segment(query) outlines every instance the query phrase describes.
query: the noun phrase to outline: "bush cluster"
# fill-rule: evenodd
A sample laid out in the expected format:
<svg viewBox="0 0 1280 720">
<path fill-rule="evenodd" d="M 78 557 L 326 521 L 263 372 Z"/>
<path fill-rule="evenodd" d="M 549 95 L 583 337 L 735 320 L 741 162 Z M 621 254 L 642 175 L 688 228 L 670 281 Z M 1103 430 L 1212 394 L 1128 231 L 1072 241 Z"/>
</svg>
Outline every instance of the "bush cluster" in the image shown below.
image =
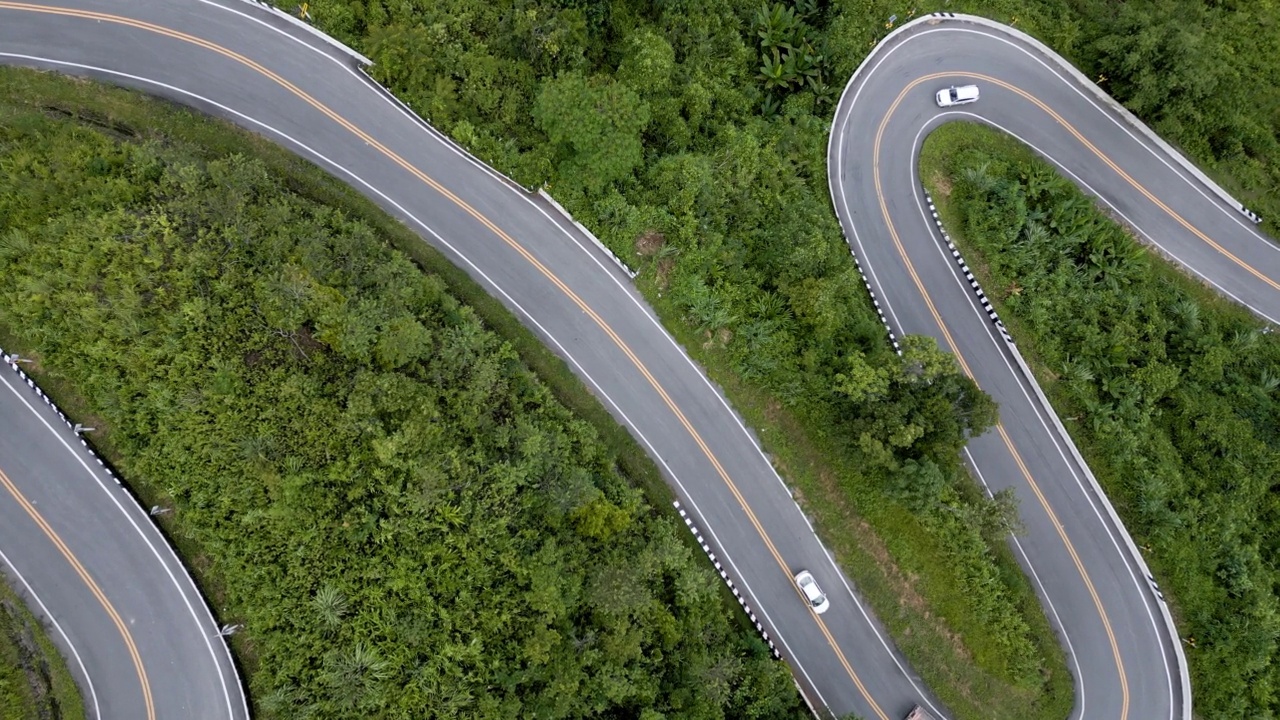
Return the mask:
<svg viewBox="0 0 1280 720">
<path fill-rule="evenodd" d="M 361 221 L 292 193 L 258 161 L 237 156 L 205 163 L 174 143 L 132 142 L 35 112 L 5 111 L 0 134 L 0 324 L 21 335 L 46 372 L 75 386 L 110 429 L 109 442 L 126 476 L 155 490 L 177 508 L 174 529 L 218 594 L 219 613 L 246 628 L 239 645 L 259 717 L 299 719 L 461 717 L 800 718 L 804 711 L 788 672 L 756 635 L 731 621 L 716 578 L 682 542 L 683 527 L 655 513 L 623 479 L 592 428 L 563 409 L 504 341 L 488 330 L 433 277 L 393 251 Z"/>
<path fill-rule="evenodd" d="M 1280 666 L 1275 662 L 1280 642 L 1280 574 L 1273 561 L 1280 549 L 1280 340 L 1245 310 L 1224 301 L 1154 256 L 1045 163 L 975 128 L 941 130 L 965 134 L 945 156 L 953 188 L 950 203 L 962 217 L 962 236 L 979 252 L 968 259 L 989 272 L 987 291 L 999 299 L 1009 320 L 1016 322 L 1021 346 L 1032 349 L 1056 405 L 1124 519 L 1172 598 L 1187 642 L 1196 711 L 1202 717 L 1268 717 L 1280 712 Z"/>
</svg>

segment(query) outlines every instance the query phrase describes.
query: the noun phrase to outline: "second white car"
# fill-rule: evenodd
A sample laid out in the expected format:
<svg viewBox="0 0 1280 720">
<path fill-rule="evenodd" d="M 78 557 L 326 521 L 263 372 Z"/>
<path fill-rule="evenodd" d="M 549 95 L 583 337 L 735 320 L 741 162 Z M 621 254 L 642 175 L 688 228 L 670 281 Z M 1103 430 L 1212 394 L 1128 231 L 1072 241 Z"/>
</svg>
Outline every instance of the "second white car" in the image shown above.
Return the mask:
<svg viewBox="0 0 1280 720">
<path fill-rule="evenodd" d="M 815 613 L 822 614 L 829 608 L 829 601 L 818 585 L 809 571 L 803 570 L 795 576 L 795 582 L 810 604 Z"/>
</svg>

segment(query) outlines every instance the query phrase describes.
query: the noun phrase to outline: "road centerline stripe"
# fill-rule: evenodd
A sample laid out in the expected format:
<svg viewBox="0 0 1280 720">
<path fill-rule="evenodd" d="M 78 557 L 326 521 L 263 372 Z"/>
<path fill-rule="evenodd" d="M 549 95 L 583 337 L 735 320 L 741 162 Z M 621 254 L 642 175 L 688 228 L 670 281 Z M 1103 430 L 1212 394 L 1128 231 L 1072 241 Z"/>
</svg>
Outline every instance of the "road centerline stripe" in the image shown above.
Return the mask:
<svg viewBox="0 0 1280 720">
<path fill-rule="evenodd" d="M 804 598 L 791 579 L 791 571 L 748 503 L 718 459 L 676 403 L 629 346 L 601 316 L 527 249 L 485 216 L 455 194 L 352 123 L 281 76 L 243 55 L 210 41 L 156 24 L 106 13 L 0 0 L 0 8 L 78 18 L 127 26 L 198 46 L 241 64 L 268 78 L 362 140 L 381 154 L 447 199 L 486 228 L 519 254 L 567 297 L 604 332 L 635 366 L 692 438 L 736 500 L 798 596 Z M 813 618 L 844 669 L 864 699 L 881 720 L 889 720 L 853 668 L 823 620 L 813 612 L 808 615 Z"/>
<path fill-rule="evenodd" d="M 883 191 L 880 169 L 880 157 L 884 131 L 897 108 L 910 90 L 927 81 L 967 74 L 952 72 L 939 72 L 920 77 L 905 86 L 887 110 L 878 127 L 873 147 L 873 176 L 875 193 L 886 225 L 896 249 L 925 304 L 962 370 L 970 379 L 975 379 L 974 375 L 905 250 L 889 211 Z M 1072 560 L 1095 606 L 1110 644 L 1120 685 L 1122 699 L 1120 720 L 1127 720 L 1130 701 L 1127 677 L 1115 634 L 1104 606 L 1089 575 L 1063 526 L 1001 423 L 997 422 L 995 427 L 1009 453 L 1049 518 Z M 1070 128 L 1061 117 L 1057 116 L 1059 122 Z"/>
<path fill-rule="evenodd" d="M 1114 161 L 1097 147 L 1058 113 L 1038 98 L 1016 86 L 988 75 L 976 73 L 951 73 L 982 80 L 1010 91 L 1035 105 L 1051 117 L 1105 164 L 1118 174 L 1123 180 L 1192 234 L 1238 266 L 1272 288 L 1280 292 L 1280 282 L 1241 259 L 1211 238 L 1154 195 L 1144 186 L 1126 172 Z"/>
<path fill-rule="evenodd" d="M 55 547 L 73 569 L 110 618 L 120 634 L 128 650 L 141 686 L 148 720 L 156 720 L 154 704 L 148 678 L 139 652 L 128 627 L 105 594 L 68 546 L 4 471 L 0 467 L 0 483 Z"/>
</svg>

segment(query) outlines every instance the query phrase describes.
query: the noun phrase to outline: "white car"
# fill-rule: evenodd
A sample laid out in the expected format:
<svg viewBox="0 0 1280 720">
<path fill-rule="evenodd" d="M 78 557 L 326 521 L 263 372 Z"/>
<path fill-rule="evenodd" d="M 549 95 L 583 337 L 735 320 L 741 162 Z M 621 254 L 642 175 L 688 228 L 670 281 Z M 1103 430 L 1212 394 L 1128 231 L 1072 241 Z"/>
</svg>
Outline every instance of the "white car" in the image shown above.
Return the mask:
<svg viewBox="0 0 1280 720">
<path fill-rule="evenodd" d="M 966 85 L 964 86 L 953 86 L 939 90 L 936 94 L 936 102 L 939 107 L 948 107 L 976 102 L 979 98 L 979 88 L 975 85 Z"/>
<path fill-rule="evenodd" d="M 829 601 L 817 584 L 810 572 L 802 569 L 794 578 L 797 585 L 806 598 L 815 613 L 822 614 L 829 608 Z"/>
<path fill-rule="evenodd" d="M 926 712 L 924 709 L 917 705 L 913 709 L 903 720 L 933 720 L 933 716 Z"/>
</svg>

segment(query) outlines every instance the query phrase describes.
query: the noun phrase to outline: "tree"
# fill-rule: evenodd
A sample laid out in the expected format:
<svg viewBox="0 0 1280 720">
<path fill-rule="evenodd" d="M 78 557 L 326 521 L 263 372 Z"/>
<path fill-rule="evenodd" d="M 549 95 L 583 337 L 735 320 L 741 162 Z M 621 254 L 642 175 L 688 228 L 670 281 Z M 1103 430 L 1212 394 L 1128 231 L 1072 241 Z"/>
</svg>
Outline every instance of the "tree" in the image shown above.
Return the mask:
<svg viewBox="0 0 1280 720">
<path fill-rule="evenodd" d="M 649 28 L 645 27 L 637 30 L 625 42 L 626 54 L 619 66 L 616 76 L 618 80 L 644 97 L 666 94 L 670 86 L 673 72 L 676 66 L 674 49 L 662 35 Z"/>
<path fill-rule="evenodd" d="M 598 194 L 608 185 L 626 178 L 643 162 L 642 133 L 650 119 L 648 106 L 632 89 L 607 77 L 588 78 L 577 72 L 567 72 L 543 83 L 533 109 L 533 116 L 538 126 L 556 147 L 559 154 L 560 179 Z"/>
<path fill-rule="evenodd" d="M 1107 24 L 1107 32 L 1093 42 L 1087 52 L 1092 53 L 1099 71 L 1109 79 L 1109 89 L 1131 110 L 1165 132 L 1191 140 L 1220 158 L 1240 154 L 1248 131 L 1236 108 L 1247 99 L 1239 90 L 1241 83 L 1233 63 L 1226 62 L 1221 42 L 1210 35 L 1205 4 L 1193 3 L 1140 1 L 1117 4 L 1114 19 Z"/>
</svg>

